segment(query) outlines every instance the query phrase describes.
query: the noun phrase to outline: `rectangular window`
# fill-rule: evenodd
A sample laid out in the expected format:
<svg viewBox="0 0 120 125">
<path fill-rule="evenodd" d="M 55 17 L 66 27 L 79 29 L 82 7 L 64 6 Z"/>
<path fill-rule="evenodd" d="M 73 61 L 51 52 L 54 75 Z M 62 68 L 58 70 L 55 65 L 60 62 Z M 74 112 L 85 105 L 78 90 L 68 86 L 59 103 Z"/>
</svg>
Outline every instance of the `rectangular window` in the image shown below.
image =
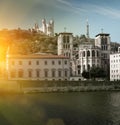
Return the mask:
<svg viewBox="0 0 120 125">
<path fill-rule="evenodd" d="M 28 71 L 28 76 L 31 77 L 32 77 L 32 71 Z"/>
<path fill-rule="evenodd" d="M 78 70 L 78 74 L 80 74 L 80 70 Z"/>
<path fill-rule="evenodd" d="M 47 61 L 45 61 L 44 64 L 47 65 Z"/>
<path fill-rule="evenodd" d="M 52 65 L 56 64 L 54 63 L 56 62 L 52 61 Z"/>
<path fill-rule="evenodd" d="M 67 64 L 67 60 L 65 60 L 65 66 Z"/>
<path fill-rule="evenodd" d="M 53 69 L 52 73 L 52 77 L 55 77 L 55 71 Z"/>
<path fill-rule="evenodd" d="M 48 71 L 43 72 L 45 73 L 45 77 L 48 77 Z"/>
<path fill-rule="evenodd" d="M 36 72 L 36 76 L 39 77 L 40 75 L 40 73 L 38 69 Z"/>
<path fill-rule="evenodd" d="M 39 65 L 39 61 L 36 61 L 36 65 Z"/>
<path fill-rule="evenodd" d="M 67 70 L 65 70 L 65 77 L 67 77 L 68 73 L 67 75 Z"/>
<path fill-rule="evenodd" d="M 61 73 L 62 75 L 61 71 L 58 71 L 58 77 L 61 77 L 62 76 Z"/>
<path fill-rule="evenodd" d="M 28 64 L 31 65 L 31 61 L 29 61 Z"/>
<path fill-rule="evenodd" d="M 58 64 L 61 65 L 61 61 L 59 59 Z"/>
</svg>

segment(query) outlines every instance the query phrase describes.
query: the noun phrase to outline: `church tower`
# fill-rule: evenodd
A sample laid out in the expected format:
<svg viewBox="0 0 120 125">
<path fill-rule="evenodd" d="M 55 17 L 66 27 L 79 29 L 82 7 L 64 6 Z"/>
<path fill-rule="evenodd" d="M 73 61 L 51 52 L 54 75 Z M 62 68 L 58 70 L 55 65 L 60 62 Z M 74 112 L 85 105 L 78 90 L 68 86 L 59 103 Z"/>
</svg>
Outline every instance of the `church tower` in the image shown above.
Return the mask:
<svg viewBox="0 0 120 125">
<path fill-rule="evenodd" d="M 64 32 L 62 33 L 60 33 L 58 37 L 58 55 L 63 55 L 70 58 L 71 59 L 72 59 L 73 45 L 73 37 L 72 33 Z"/>
<path fill-rule="evenodd" d="M 109 72 L 109 63 L 110 49 L 110 42 L 111 42 L 110 38 L 110 34 L 104 33 L 103 34 L 103 30 L 102 32 L 97 35 L 96 34 L 95 41 L 95 46 L 99 47 L 101 50 L 101 64 L 102 68 L 104 68 L 108 73 L 109 74 L 108 70 Z"/>
</svg>

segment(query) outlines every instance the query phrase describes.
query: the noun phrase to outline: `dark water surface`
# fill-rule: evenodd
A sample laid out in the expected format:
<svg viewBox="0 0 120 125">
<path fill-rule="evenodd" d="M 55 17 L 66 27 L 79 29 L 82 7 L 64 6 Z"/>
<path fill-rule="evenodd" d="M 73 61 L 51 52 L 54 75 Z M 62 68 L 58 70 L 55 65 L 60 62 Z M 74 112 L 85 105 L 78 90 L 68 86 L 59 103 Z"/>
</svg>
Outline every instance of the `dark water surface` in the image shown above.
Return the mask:
<svg viewBox="0 0 120 125">
<path fill-rule="evenodd" d="M 77 92 L 75 93 L 48 93 L 32 94 L 14 95 L 0 96 L 0 125 L 119 125 L 120 123 L 120 92 Z"/>
</svg>

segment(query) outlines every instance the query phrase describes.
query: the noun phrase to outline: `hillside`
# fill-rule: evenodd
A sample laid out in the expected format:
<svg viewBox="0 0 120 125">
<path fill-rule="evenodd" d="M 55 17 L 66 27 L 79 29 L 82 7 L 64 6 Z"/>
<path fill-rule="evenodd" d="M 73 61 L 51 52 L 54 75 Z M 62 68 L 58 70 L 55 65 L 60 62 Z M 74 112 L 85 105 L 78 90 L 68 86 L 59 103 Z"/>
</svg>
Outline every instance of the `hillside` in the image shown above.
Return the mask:
<svg viewBox="0 0 120 125">
<path fill-rule="evenodd" d="M 9 46 L 10 50 L 9 53 L 14 54 L 28 54 L 38 52 L 46 52 L 56 54 L 57 52 L 57 37 L 51 37 L 47 36 L 44 34 L 40 33 L 32 32 L 28 30 L 22 30 L 20 29 L 10 30 L 5 29 L 0 31 L 0 60 L 5 58 L 6 53 L 8 49 Z"/>
</svg>

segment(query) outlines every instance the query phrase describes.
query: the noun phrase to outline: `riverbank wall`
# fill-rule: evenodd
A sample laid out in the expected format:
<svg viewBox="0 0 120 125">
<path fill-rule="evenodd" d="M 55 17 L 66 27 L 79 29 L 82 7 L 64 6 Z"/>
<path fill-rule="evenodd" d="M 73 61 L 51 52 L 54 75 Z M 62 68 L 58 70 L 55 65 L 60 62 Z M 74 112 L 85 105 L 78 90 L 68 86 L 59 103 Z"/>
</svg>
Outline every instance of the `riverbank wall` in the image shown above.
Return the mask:
<svg viewBox="0 0 120 125">
<path fill-rule="evenodd" d="M 30 81 L 32 80 L 28 81 L 22 80 L 17 81 L 1 80 L 0 83 L 0 92 L 8 92 L 30 93 L 37 93 L 42 92 L 40 93 L 47 92 L 78 92 L 95 91 L 120 91 L 120 82 L 118 81 L 111 82 L 109 81 Z"/>
<path fill-rule="evenodd" d="M 112 82 L 108 81 L 18 81 L 18 82 L 21 87 L 20 87 L 22 92 L 23 91 L 24 93 L 39 92 L 78 92 L 95 91 L 120 91 L 120 82 L 116 81 Z"/>
</svg>

